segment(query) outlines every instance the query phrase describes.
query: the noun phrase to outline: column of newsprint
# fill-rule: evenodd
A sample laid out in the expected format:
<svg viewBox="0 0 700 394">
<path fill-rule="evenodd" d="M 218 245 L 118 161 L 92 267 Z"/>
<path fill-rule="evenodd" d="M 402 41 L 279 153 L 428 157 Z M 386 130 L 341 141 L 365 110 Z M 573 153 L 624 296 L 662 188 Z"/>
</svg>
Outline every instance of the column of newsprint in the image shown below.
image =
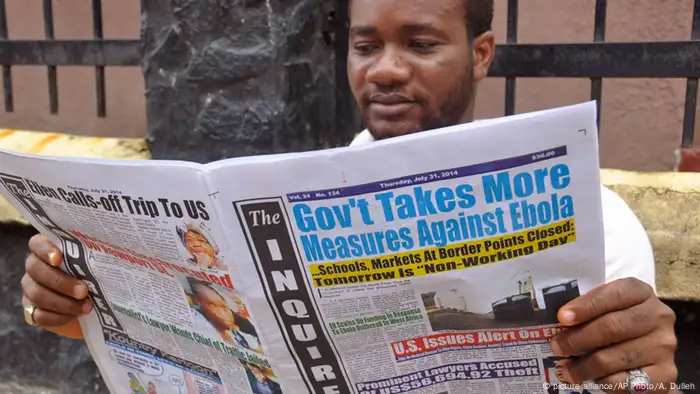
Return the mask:
<svg viewBox="0 0 700 394">
<path fill-rule="evenodd" d="M 264 354 L 252 320 L 234 291 L 230 271 L 219 265 L 222 261 L 213 262 L 209 268 L 203 268 L 194 261 L 192 265 L 175 263 L 186 259 L 179 250 L 185 237 L 206 234 L 200 227 L 186 225 L 173 231 L 167 221 L 160 222 L 155 215 L 149 215 L 146 202 L 140 206 L 142 214 L 134 217 L 129 214 L 137 205 L 125 205 L 131 197 L 112 198 L 112 205 L 122 209 L 94 209 L 90 191 L 73 190 L 68 187 L 50 187 L 28 178 L 1 173 L 0 182 L 15 199 L 26 218 L 43 233 L 53 239 L 64 252 L 64 263 L 61 268 L 88 284 L 90 298 L 95 306 L 95 312 L 82 321 L 87 342 L 111 392 L 116 394 L 138 392 L 180 392 L 213 394 L 257 392 L 265 387 L 279 393 L 279 383 L 269 378 L 274 376 L 271 364 Z M 235 311 L 238 327 L 223 336 L 191 298 L 196 286 L 204 295 L 230 297 L 222 307 Z M 208 215 L 205 208 L 200 204 L 199 215 Z"/>
</svg>

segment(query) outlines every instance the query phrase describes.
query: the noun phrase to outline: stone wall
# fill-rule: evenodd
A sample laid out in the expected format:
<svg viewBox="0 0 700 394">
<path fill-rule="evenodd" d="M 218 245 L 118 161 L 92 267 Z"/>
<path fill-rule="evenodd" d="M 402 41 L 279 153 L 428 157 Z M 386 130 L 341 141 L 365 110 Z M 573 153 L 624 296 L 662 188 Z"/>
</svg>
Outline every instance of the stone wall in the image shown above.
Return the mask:
<svg viewBox="0 0 700 394">
<path fill-rule="evenodd" d="M 45 331 L 27 325 L 24 320 L 21 302 L 20 280 L 24 272 L 24 261 L 27 251 L 27 241 L 35 232 L 33 228 L 18 224 L 8 224 L 0 223 L 0 393 L 9 394 L 66 394 L 108 393 L 100 375 L 84 342 L 62 338 Z"/>
<path fill-rule="evenodd" d="M 700 174 L 692 173 L 643 173 L 609 170 L 604 170 L 601 177 L 604 184 L 617 193 L 627 202 L 638 217 L 648 234 L 654 250 L 656 262 L 657 285 L 660 296 L 668 300 L 689 301 L 700 302 L 700 215 Z"/>
<path fill-rule="evenodd" d="M 327 43 L 322 32 L 324 14 L 320 0 L 283 1 L 275 0 L 225 0 L 221 1 L 145 1 L 142 37 L 144 48 L 143 70 L 146 82 L 149 143 L 154 158 L 181 159 L 203 162 L 246 155 L 306 150 L 334 146 L 348 141 L 354 132 L 352 123 L 337 129 L 335 122 L 335 51 L 332 44 Z"/>
<path fill-rule="evenodd" d="M 700 275 L 700 203 L 700 173 L 647 173 L 605 170 L 600 174 L 603 184 L 620 195 L 637 215 L 648 233 L 654 252 L 656 263 L 656 281 L 659 295 L 677 314 L 676 333 L 679 340 L 679 346 L 676 358 L 680 373 L 678 383 L 693 383 L 696 390 L 700 392 L 700 370 L 697 366 L 697 360 L 700 353 Z"/>
</svg>

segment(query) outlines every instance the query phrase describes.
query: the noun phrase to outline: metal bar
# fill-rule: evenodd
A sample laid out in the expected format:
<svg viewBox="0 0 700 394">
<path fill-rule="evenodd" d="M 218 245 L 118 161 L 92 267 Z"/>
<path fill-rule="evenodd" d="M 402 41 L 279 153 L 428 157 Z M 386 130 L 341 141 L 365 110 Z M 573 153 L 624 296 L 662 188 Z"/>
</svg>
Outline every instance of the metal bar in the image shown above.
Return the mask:
<svg viewBox="0 0 700 394">
<path fill-rule="evenodd" d="M 700 41 L 667 41 L 663 42 L 595 43 L 551 44 L 499 44 L 489 75 L 495 77 L 552 77 L 575 78 L 695 78 L 700 77 Z"/>
<path fill-rule="evenodd" d="M 6 112 L 13 112 L 14 108 L 13 101 L 12 79 L 11 66 L 8 64 L 3 64 L 2 70 L 3 72 L 3 84 L 4 104 Z M 6 7 L 5 0 L 0 0 L 0 39 L 5 40 L 8 38 Z"/>
<path fill-rule="evenodd" d="M 49 94 L 50 114 L 58 114 L 58 100 L 57 69 L 55 65 L 49 65 L 47 68 L 47 74 Z M 47 40 L 51 40 L 55 39 L 54 34 L 54 24 L 52 0 L 43 0 L 44 24 L 45 35 Z"/>
<path fill-rule="evenodd" d="M 98 117 L 106 117 L 105 77 L 104 72 L 104 66 L 96 66 L 95 69 L 96 85 L 97 107 L 97 113 Z M 92 0 L 93 22 L 93 35 L 95 39 L 102 40 L 103 36 L 102 8 L 102 4 L 101 0 Z"/>
<path fill-rule="evenodd" d="M 52 0 L 43 0 L 44 25 L 45 36 L 47 40 L 51 40 L 55 39 L 54 32 L 54 24 L 53 11 Z"/>
<path fill-rule="evenodd" d="M 141 54 L 138 40 L 55 40 L 51 41 L 39 40 L 12 40 L 4 41 L 0 40 L 0 64 L 7 65 L 46 65 L 69 66 L 139 66 L 141 58 Z"/>
<path fill-rule="evenodd" d="M 508 44 L 514 44 L 517 42 L 518 24 L 518 0 L 508 0 L 507 21 L 507 35 L 506 39 Z M 510 76 L 506 78 L 505 95 L 505 115 L 511 115 L 515 113 L 515 105 L 516 83 L 515 77 Z"/>
<path fill-rule="evenodd" d="M 601 42 L 605 40 L 606 17 L 607 11 L 607 0 L 596 0 L 595 11 L 594 36 L 594 42 Z M 597 108 L 597 120 L 598 132 L 600 135 L 600 123 L 602 107 L 602 78 L 591 78 L 591 100 L 595 100 Z"/>
<path fill-rule="evenodd" d="M 682 148 L 688 148 L 693 145 L 698 95 L 698 76 L 688 78 L 687 83 L 682 138 Z M 693 19 L 691 35 L 691 40 L 700 40 L 700 0 L 694 0 Z"/>
<path fill-rule="evenodd" d="M 684 116 L 682 138 L 682 148 L 689 148 L 693 145 L 696 113 L 698 93 L 698 78 L 689 78 L 687 82 Z"/>
</svg>

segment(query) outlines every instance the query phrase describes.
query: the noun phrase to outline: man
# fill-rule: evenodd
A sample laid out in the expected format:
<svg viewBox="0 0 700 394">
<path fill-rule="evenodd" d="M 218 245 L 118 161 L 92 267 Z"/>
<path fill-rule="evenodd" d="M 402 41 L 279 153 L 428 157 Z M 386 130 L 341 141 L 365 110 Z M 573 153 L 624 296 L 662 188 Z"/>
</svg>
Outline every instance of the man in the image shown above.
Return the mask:
<svg viewBox="0 0 700 394">
<path fill-rule="evenodd" d="M 368 128 L 353 141 L 355 145 L 450 125 L 472 121 L 476 86 L 485 78 L 494 55 L 494 37 L 491 28 L 494 0 L 354 0 L 350 7 L 351 26 L 348 65 L 349 83 Z M 620 198 L 607 189 L 602 188 L 606 254 L 606 284 L 574 300 L 559 311 L 560 322 L 571 327 L 552 340 L 552 349 L 557 356 L 580 354 L 584 356 L 562 362 L 561 379 L 574 383 L 589 381 L 613 385 L 600 387 L 609 392 L 627 392 L 626 383 L 631 379 L 656 384 L 654 392 L 668 392 L 677 375 L 674 359 L 676 344 L 673 312 L 656 297 L 654 289 L 654 263 L 648 238 L 636 217 Z M 59 253 L 44 237 L 34 237 L 29 244 L 32 253 L 27 259 L 27 273 L 22 282 L 24 291 L 23 304 L 37 306 L 32 317 L 37 324 L 54 332 L 74 338 L 83 337 L 75 317 L 90 310 L 89 301 L 81 301 L 88 292 L 78 282 L 54 269 L 61 261 Z M 637 392 L 647 392 L 642 384 Z"/>
<path fill-rule="evenodd" d="M 248 376 L 248 379 L 254 394 L 282 394 L 279 384 L 270 378 L 269 374 L 262 367 L 252 363 L 242 362 Z"/>
<path fill-rule="evenodd" d="M 176 231 L 182 244 L 185 248 L 192 256 L 189 262 L 193 265 L 203 268 L 214 268 L 224 270 L 228 269 L 219 255 L 219 250 L 209 238 L 206 231 L 197 224 L 189 222 L 181 226 L 177 226 Z"/>
<path fill-rule="evenodd" d="M 250 321 L 238 315 L 233 311 L 220 292 L 207 282 L 192 278 L 188 278 L 188 282 L 191 289 L 193 301 L 197 304 L 194 316 L 195 326 L 213 338 L 221 337 L 224 341 L 243 347 L 262 354 L 263 352 L 256 330 Z"/>
</svg>

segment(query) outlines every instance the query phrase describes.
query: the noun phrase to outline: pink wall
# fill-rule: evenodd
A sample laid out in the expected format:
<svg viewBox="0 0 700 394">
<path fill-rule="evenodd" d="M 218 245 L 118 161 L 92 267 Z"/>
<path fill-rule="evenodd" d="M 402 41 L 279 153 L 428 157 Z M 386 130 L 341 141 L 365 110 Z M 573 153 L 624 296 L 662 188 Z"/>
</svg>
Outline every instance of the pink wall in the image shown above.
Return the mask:
<svg viewBox="0 0 700 394">
<path fill-rule="evenodd" d="M 146 133 L 144 83 L 140 67 L 108 67 L 105 72 L 106 88 L 107 118 L 97 118 L 96 111 L 95 73 L 91 67 L 58 67 L 59 114 L 51 115 L 49 108 L 48 84 L 46 67 L 36 66 L 12 67 L 15 113 L 4 113 L 4 102 L 0 107 L 0 128 L 43 130 L 83 135 L 140 137 Z M 56 39 L 80 39 L 92 37 L 92 12 L 90 0 L 53 0 L 55 35 Z M 103 25 L 105 38 L 124 39 L 138 38 L 140 25 L 140 6 L 138 0 L 103 0 Z M 42 2 L 37 0 L 6 0 L 8 19 L 8 31 L 11 39 L 44 39 Z"/>
<path fill-rule="evenodd" d="M 145 117 L 144 83 L 139 68 L 108 68 L 106 72 L 107 104 L 107 119 L 97 119 L 95 108 L 94 70 L 90 68 L 59 67 L 59 115 L 50 115 L 45 67 L 13 67 L 15 114 L 6 114 L 0 106 L 0 127 L 6 128 L 47 130 L 77 134 L 109 136 L 143 136 L 146 130 Z M 674 150 L 680 145 L 686 80 L 605 79 L 603 83 L 603 94 L 601 156 L 603 167 L 650 171 L 672 170 L 675 164 Z M 606 39 L 610 41 L 629 41 L 686 40 L 690 35 L 693 0 L 609 0 Z M 590 42 L 593 36 L 594 0 L 521 0 L 518 42 L 537 43 Z M 538 79 L 517 80 L 516 111 L 523 112 L 585 101 L 590 97 L 590 82 L 584 79 Z M 56 38 L 89 38 L 92 33 L 90 0 L 54 0 Z M 105 38 L 138 38 L 140 18 L 138 0 L 103 0 Z M 7 0 L 10 39 L 43 39 L 43 25 L 41 1 Z M 492 79 L 481 85 L 476 113 L 480 117 L 502 116 L 504 101 L 504 80 Z M 496 0 L 495 30 L 500 42 L 505 42 L 507 0 Z"/>
<path fill-rule="evenodd" d="M 676 158 L 673 151 L 680 146 L 686 82 L 680 79 L 604 79 L 603 84 L 601 134 L 601 164 L 606 167 L 632 170 L 655 171 L 673 170 Z M 606 41 L 660 41 L 689 39 L 692 21 L 692 0 L 609 0 L 606 30 Z M 522 0 L 520 3 L 518 41 L 525 43 L 589 42 L 593 40 L 595 0 Z M 585 101 L 590 98 L 590 81 L 582 79 L 517 79 L 516 96 L 516 113 Z M 503 80 L 489 80 L 481 90 L 477 106 L 478 116 L 502 116 L 505 84 Z M 496 0 L 497 9 L 494 30 L 500 42 L 504 42 L 506 35 L 506 0 Z M 697 135 L 700 141 L 700 111 L 698 111 Z"/>
</svg>

